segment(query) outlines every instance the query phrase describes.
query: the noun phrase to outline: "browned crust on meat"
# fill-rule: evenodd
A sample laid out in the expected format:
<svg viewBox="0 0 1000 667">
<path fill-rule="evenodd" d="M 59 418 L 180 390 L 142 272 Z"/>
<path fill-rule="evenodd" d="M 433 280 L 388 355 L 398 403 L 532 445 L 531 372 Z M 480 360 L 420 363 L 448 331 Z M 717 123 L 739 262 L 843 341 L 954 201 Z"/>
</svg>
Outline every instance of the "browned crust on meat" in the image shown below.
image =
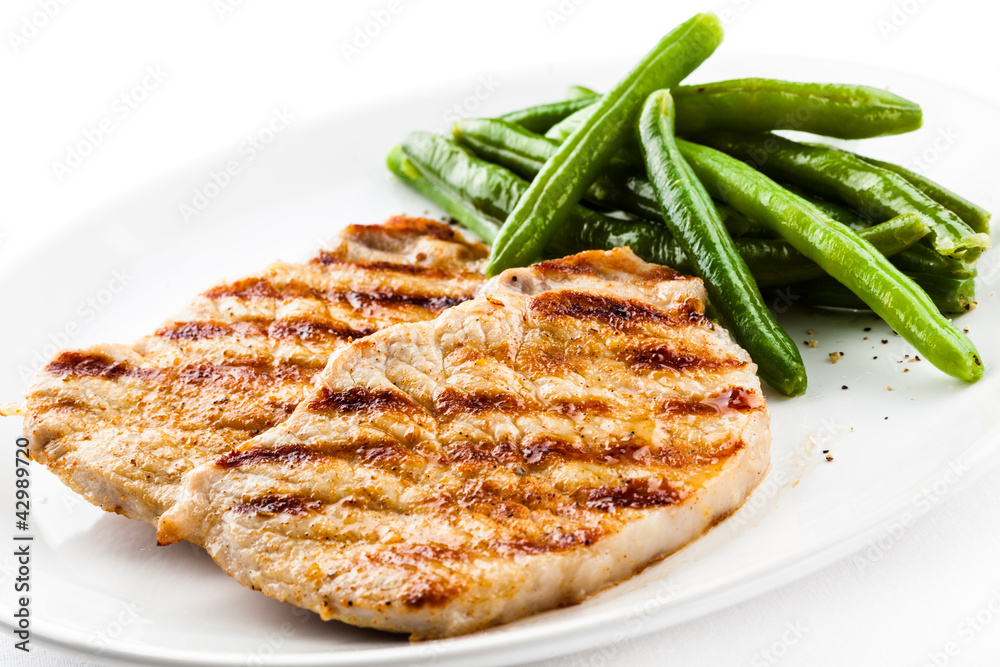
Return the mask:
<svg viewBox="0 0 1000 667">
<path fill-rule="evenodd" d="M 649 263 L 637 271 L 635 263 L 625 256 L 603 256 L 596 262 L 594 253 L 603 251 L 588 251 L 562 258 L 541 262 L 532 266 L 532 270 L 542 276 L 549 278 L 561 275 L 582 275 L 610 279 L 626 274 L 630 279 L 648 282 L 660 282 L 678 280 L 690 280 L 689 276 L 682 274 L 671 268 Z"/>
<path fill-rule="evenodd" d="M 624 333 L 637 332 L 651 324 L 669 327 L 700 325 L 705 323 L 703 304 L 693 299 L 686 301 L 678 307 L 669 312 L 649 303 L 606 295 L 569 290 L 543 292 L 532 299 L 530 307 L 532 311 L 544 317 L 557 318 L 570 318 L 592 320 Z"/>
<path fill-rule="evenodd" d="M 364 413 L 395 412 L 407 414 L 422 411 L 422 408 L 402 392 L 390 390 L 382 390 L 372 391 L 362 387 L 353 387 L 344 391 L 335 391 L 323 386 L 317 396 L 308 402 L 308 409 L 315 412 Z"/>
<path fill-rule="evenodd" d="M 301 517 L 313 512 L 319 511 L 322 507 L 322 503 L 310 500 L 294 495 L 268 495 L 233 506 L 230 511 L 237 514 L 286 514 L 292 516 Z"/>
<path fill-rule="evenodd" d="M 315 342 L 330 339 L 349 341 L 369 335 L 375 330 L 371 327 L 354 328 L 343 322 L 330 319 L 322 319 L 314 317 L 301 316 L 276 320 L 264 318 L 248 318 L 224 323 L 212 320 L 172 322 L 159 329 L 155 335 L 173 340 L 185 340 L 190 341 L 220 338 L 229 336 L 240 337 L 260 337 L 278 339 L 295 339 L 301 341 Z"/>
<path fill-rule="evenodd" d="M 125 377 L 140 378 L 151 378 L 157 375 L 157 370 L 146 368 L 137 368 L 130 364 L 122 361 L 117 361 L 105 354 L 82 351 L 66 351 L 58 354 L 44 369 L 49 374 L 60 377 L 68 376 L 89 377 L 98 377 L 112 380 Z"/>
</svg>

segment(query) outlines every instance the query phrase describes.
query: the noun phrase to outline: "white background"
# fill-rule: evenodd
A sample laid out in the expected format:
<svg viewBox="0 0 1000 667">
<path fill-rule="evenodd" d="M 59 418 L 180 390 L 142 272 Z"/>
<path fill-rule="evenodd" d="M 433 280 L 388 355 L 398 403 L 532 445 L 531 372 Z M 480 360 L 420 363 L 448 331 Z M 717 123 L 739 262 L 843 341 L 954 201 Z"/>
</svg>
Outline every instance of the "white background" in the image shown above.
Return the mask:
<svg viewBox="0 0 1000 667">
<path fill-rule="evenodd" d="M 698 10 L 715 9 L 727 25 L 726 52 L 838 59 L 914 72 L 974 91 L 1000 105 L 1000 44 L 996 36 L 1000 4 L 967 0 L 846 0 L 822 3 L 799 0 L 707 0 L 703 2 L 616 0 L 472 3 L 455 0 L 367 0 L 363 2 L 179 0 L 155 3 L 132 0 L 74 2 L 5 0 L 0 11 L 0 88 L 4 96 L 0 142 L 4 213 L 0 218 L 0 266 L 38 243 L 53 243 L 62 228 L 87 211 L 179 165 L 237 143 L 283 106 L 303 121 L 451 81 L 484 78 L 502 87 L 510 70 L 544 68 L 549 64 L 610 55 L 638 56 L 662 34 Z M 993 596 L 1000 600 L 1000 484 L 995 473 L 959 491 L 884 549 L 874 548 L 866 559 L 847 559 L 797 583 L 738 606 L 658 634 L 596 651 L 542 663 L 547 666 L 700 664 L 737 665 L 805 664 L 996 665 L 1000 659 L 1000 615 L 987 610 Z M 110 118 L 112 130 L 76 168 L 56 170 L 53 163 L 66 163 L 69 148 L 98 129 L 103 118 Z M 353 54 L 344 51 L 374 11 L 385 14 L 392 4 L 397 11 L 376 37 Z M 125 119 L 116 98 L 142 84 L 148 67 L 161 72 L 161 82 L 146 77 L 147 89 Z M 79 660 L 37 650 L 27 664 L 61 664 Z M 23 661 L 8 638 L 0 638 L 0 662 Z M 986 622 L 970 636 L 968 619 L 980 612 Z M 983 168 L 995 170 L 996 156 L 983 155 Z"/>
</svg>

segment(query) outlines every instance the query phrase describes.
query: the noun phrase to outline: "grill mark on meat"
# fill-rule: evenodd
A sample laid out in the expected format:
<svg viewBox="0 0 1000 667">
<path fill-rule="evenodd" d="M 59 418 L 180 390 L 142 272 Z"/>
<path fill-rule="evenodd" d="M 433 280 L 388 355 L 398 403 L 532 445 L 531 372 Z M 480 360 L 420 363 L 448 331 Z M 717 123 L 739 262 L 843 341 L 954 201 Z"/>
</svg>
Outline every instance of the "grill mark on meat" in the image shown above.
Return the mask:
<svg viewBox="0 0 1000 667">
<path fill-rule="evenodd" d="M 382 261 L 354 262 L 343 259 L 339 254 L 327 251 L 321 251 L 311 262 L 323 266 L 348 266 L 372 273 L 378 272 L 393 273 L 437 279 L 445 279 L 463 276 L 474 276 L 478 274 L 465 273 L 453 274 L 438 267 L 413 264 Z"/>
<path fill-rule="evenodd" d="M 192 321 L 173 323 L 158 330 L 155 335 L 172 340 L 196 340 L 217 338 L 233 334 L 233 329 L 229 326 L 212 321 Z"/>
<path fill-rule="evenodd" d="M 546 435 L 526 438 L 517 445 L 487 441 L 466 440 L 450 445 L 447 452 L 447 461 L 452 464 L 477 464 L 483 466 L 498 465 L 523 467 L 524 471 L 540 471 L 549 466 L 561 463 L 582 463 L 588 465 L 613 465 L 617 464 L 681 468 L 691 465 L 708 465 L 733 455 L 745 445 L 741 440 L 728 443 L 710 456 L 665 444 L 654 446 L 651 442 L 635 438 L 627 439 L 611 439 L 603 443 L 583 445 L 561 438 Z"/>
<path fill-rule="evenodd" d="M 220 299 L 224 297 L 232 297 L 247 300 L 255 299 L 300 298 L 307 298 L 312 296 L 312 290 L 302 283 L 293 280 L 278 288 L 264 277 L 249 277 L 230 283 L 217 286 L 203 293 L 204 297 L 211 299 Z"/>
<path fill-rule="evenodd" d="M 263 463 L 274 464 L 295 464 L 316 461 L 319 457 L 305 445 L 287 445 L 274 449 L 253 449 L 232 451 L 222 456 L 214 462 L 216 466 L 225 469 L 230 469 L 246 465 L 254 465 Z"/>
<path fill-rule="evenodd" d="M 577 529 L 569 532 L 554 531 L 544 533 L 541 538 L 535 540 L 521 537 L 508 539 L 495 545 L 496 551 L 503 555 L 535 555 L 571 549 L 580 546 L 589 546 L 593 544 L 603 536 L 603 532 L 591 529 Z"/>
<path fill-rule="evenodd" d="M 108 379 L 116 379 L 122 377 L 149 378 L 159 375 L 155 369 L 137 368 L 124 361 L 117 361 L 105 354 L 76 351 L 66 351 L 61 353 L 44 368 L 47 373 L 58 376 L 97 377 Z"/>
<path fill-rule="evenodd" d="M 444 578 L 431 578 L 419 578 L 407 588 L 402 600 L 405 605 L 413 610 L 426 607 L 442 607 L 462 591 L 459 587 L 446 584 Z"/>
<path fill-rule="evenodd" d="M 726 444 L 710 455 L 703 452 L 667 446 L 655 453 L 655 460 L 676 469 L 682 469 L 692 466 L 707 466 L 716 464 L 732 456 L 745 447 L 745 442 L 740 438 Z"/>
<path fill-rule="evenodd" d="M 393 248 L 399 247 L 401 240 L 407 237 L 427 237 L 464 246 L 476 252 L 476 257 L 487 257 L 488 251 L 482 243 L 471 243 L 446 224 L 424 218 L 410 218 L 403 216 L 396 216 L 380 225 L 351 225 L 346 228 L 343 237 L 379 250 L 386 250 L 385 243 L 391 243 Z"/>
<path fill-rule="evenodd" d="M 365 291 L 347 290 L 326 290 L 315 287 L 301 281 L 293 280 L 277 285 L 265 278 L 253 277 L 216 287 L 204 293 L 204 297 L 215 300 L 227 297 L 243 300 L 272 299 L 286 301 L 297 299 L 311 299 L 334 303 L 346 303 L 359 310 L 373 305 L 382 307 L 403 306 L 413 306 L 435 312 L 447 309 L 472 298 L 473 294 L 451 295 L 411 294 L 385 289 Z"/>
<path fill-rule="evenodd" d="M 422 411 L 421 407 L 400 391 L 382 389 L 373 391 L 362 387 L 353 387 L 347 390 L 335 391 L 323 386 L 319 395 L 308 403 L 308 409 L 314 412 L 364 413 L 395 412 L 410 414 Z"/>
<path fill-rule="evenodd" d="M 650 304 L 634 300 L 572 290 L 545 292 L 531 299 L 530 309 L 544 317 L 595 320 L 624 333 L 630 333 L 638 330 L 645 324 L 657 324 L 673 328 L 685 325 L 700 325 L 706 322 L 701 302 L 696 299 L 688 299 L 671 313 Z"/>
<path fill-rule="evenodd" d="M 502 443 L 467 440 L 453 443 L 447 448 L 448 462 L 454 464 L 468 464 L 472 463 L 491 464 L 509 464 L 518 463 L 520 459 L 515 448 L 510 443 Z"/>
<path fill-rule="evenodd" d="M 730 387 L 716 395 L 697 401 L 687 401 L 675 399 L 668 399 L 661 402 L 660 407 L 663 413 L 682 415 L 697 415 L 720 416 L 734 411 L 743 412 L 749 412 L 762 409 L 764 405 L 764 399 L 757 392 L 741 387 Z"/>
<path fill-rule="evenodd" d="M 245 383 L 250 382 L 257 384 L 269 382 L 307 384 L 321 368 L 308 368 L 297 365 L 288 360 L 274 363 L 262 360 L 254 360 L 247 363 L 221 364 L 194 364 L 183 367 L 176 376 L 182 383 L 193 385 Z"/>
<path fill-rule="evenodd" d="M 461 413 L 481 414 L 489 412 L 495 412 L 507 414 L 515 414 L 523 412 L 528 408 L 525 402 L 520 396 L 505 392 L 490 393 L 484 392 L 467 392 L 451 387 L 446 387 L 436 393 L 434 400 L 434 408 L 436 413 L 445 417 L 452 417 Z"/>
<path fill-rule="evenodd" d="M 520 446 L 520 452 L 525 463 L 531 466 L 546 465 L 554 460 L 567 461 L 572 460 L 576 461 L 594 458 L 579 446 L 565 439 L 549 436 L 539 436 L 524 439 Z"/>
<path fill-rule="evenodd" d="M 606 277 L 612 271 L 627 272 L 631 278 L 639 278 L 645 281 L 654 282 L 670 281 L 690 278 L 668 267 L 652 265 L 644 273 L 635 273 L 635 266 L 621 261 L 616 261 L 617 257 L 612 258 L 608 261 L 604 261 L 600 266 L 594 262 L 590 253 L 584 252 L 573 256 L 541 262 L 531 266 L 532 270 L 543 276 L 550 277 L 562 274 L 569 275 L 590 275 L 600 277 Z"/>
<path fill-rule="evenodd" d="M 156 332 L 157 336 L 173 340 L 199 340 L 219 338 L 227 336 L 252 337 L 266 337 L 274 339 L 296 339 L 304 341 L 337 340 L 354 340 L 371 334 L 375 331 L 370 327 L 355 329 L 344 323 L 307 317 L 299 317 L 276 320 L 261 318 L 251 318 L 240 320 L 227 324 L 211 320 L 201 321 L 176 322 L 168 325 Z"/>
<path fill-rule="evenodd" d="M 687 496 L 675 489 L 665 481 L 656 479 L 631 479 L 621 486 L 603 486 L 592 488 L 584 488 L 577 491 L 576 495 L 579 501 L 590 509 L 610 513 L 623 508 L 641 509 L 666 506 L 678 503 Z"/>
<path fill-rule="evenodd" d="M 360 309 L 373 305 L 386 307 L 387 306 L 408 305 L 423 308 L 434 312 L 446 310 L 472 298 L 472 293 L 459 296 L 412 294 L 407 294 L 383 290 L 381 291 L 349 291 L 343 294 L 343 299 L 355 308 Z M 330 300 L 341 295 L 327 295 Z"/>
<path fill-rule="evenodd" d="M 607 416 L 613 413 L 614 407 L 610 404 L 604 401 L 597 399 L 584 399 L 580 400 L 568 399 L 554 401 L 552 407 L 554 411 L 567 416 L 574 417 L 578 417 L 586 415 L 599 416 Z"/>
<path fill-rule="evenodd" d="M 353 450 L 357 460 L 365 464 L 380 466 L 397 465 L 409 458 L 413 455 L 411 451 L 394 442 L 388 441 L 383 443 L 375 443 L 368 445 L 360 445 Z"/>
<path fill-rule="evenodd" d="M 739 369 L 747 366 L 745 362 L 734 356 L 715 358 L 708 357 L 696 350 L 692 351 L 686 351 L 674 344 L 654 343 L 634 346 L 625 351 L 624 360 L 631 368 L 642 370 L 662 370 L 685 371 L 690 369 L 705 370 Z"/>
<path fill-rule="evenodd" d="M 301 340 L 316 341 L 326 339 L 354 340 L 374 333 L 375 329 L 371 327 L 363 327 L 358 330 L 339 322 L 323 321 L 304 317 L 274 321 L 268 328 L 268 336 L 274 338 L 295 338 Z"/>
<path fill-rule="evenodd" d="M 365 553 L 360 559 L 377 567 L 404 570 L 410 572 L 408 585 L 401 593 L 401 599 L 404 604 L 412 609 L 427 607 L 441 607 L 462 592 L 463 588 L 458 585 L 449 584 L 445 578 L 434 573 L 435 568 L 452 563 L 466 562 L 471 558 L 468 552 L 434 544 L 400 544 L 383 547 L 379 550 Z"/>
<path fill-rule="evenodd" d="M 319 511 L 322 507 L 322 503 L 314 500 L 307 500 L 295 494 L 291 495 L 270 495 L 255 499 L 251 501 L 232 506 L 229 511 L 238 514 L 254 515 L 259 514 L 286 514 L 297 517 L 302 517 L 310 513 Z"/>
</svg>

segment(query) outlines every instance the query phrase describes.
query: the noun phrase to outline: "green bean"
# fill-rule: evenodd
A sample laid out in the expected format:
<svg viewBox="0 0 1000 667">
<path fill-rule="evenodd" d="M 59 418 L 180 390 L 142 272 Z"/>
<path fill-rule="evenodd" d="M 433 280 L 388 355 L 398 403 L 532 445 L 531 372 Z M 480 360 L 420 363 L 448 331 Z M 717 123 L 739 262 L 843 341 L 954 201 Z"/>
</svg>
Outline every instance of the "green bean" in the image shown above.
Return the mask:
<svg viewBox="0 0 1000 667">
<path fill-rule="evenodd" d="M 991 244 L 988 235 L 974 232 L 956 215 L 925 195 L 897 174 L 872 165 L 850 154 L 831 147 L 802 144 L 770 134 L 744 135 L 726 132 L 709 132 L 696 136 L 698 142 L 745 160 L 767 175 L 803 188 L 828 199 L 837 199 L 861 211 L 865 217 L 877 221 L 908 212 L 923 214 L 931 220 L 930 243 L 939 253 L 972 260 Z"/>
<path fill-rule="evenodd" d="M 579 127 L 594 114 L 598 107 L 596 101 L 591 101 L 590 104 L 576 111 L 551 127 L 545 134 L 546 138 L 554 140 L 558 143 L 562 143 Z"/>
<path fill-rule="evenodd" d="M 516 125 L 497 119 L 464 119 L 453 124 L 454 139 L 481 158 L 505 167 L 529 181 L 537 176 L 543 165 L 558 150 L 558 143 Z M 662 213 L 652 186 L 645 178 L 631 176 L 631 170 L 626 166 L 613 161 L 605 175 L 599 176 L 584 195 L 587 201 L 605 209 L 621 210 L 649 220 L 662 222 Z M 760 228 L 730 207 L 719 203 L 720 214 L 731 234 L 738 236 L 760 232 Z"/>
<path fill-rule="evenodd" d="M 772 290 L 768 292 L 775 298 L 791 303 L 806 305 L 863 310 L 871 310 L 868 306 L 845 286 L 830 278 L 823 278 L 794 284 Z M 960 314 L 976 308 L 974 280 L 967 278 L 956 278 L 938 275 L 918 274 L 907 274 L 907 276 L 924 289 L 937 308 L 943 313 Z"/>
<path fill-rule="evenodd" d="M 892 257 L 892 263 L 906 274 L 928 274 L 961 278 L 970 278 L 976 275 L 975 264 L 959 259 L 939 254 L 928 245 L 921 243 L 908 248 Z M 847 207 L 824 199 L 796 187 L 782 184 L 788 189 L 816 206 L 830 217 L 858 232 L 870 228 L 877 228 L 881 225 L 872 226 L 871 222 Z"/>
<path fill-rule="evenodd" d="M 672 92 L 675 101 L 677 133 L 682 135 L 719 129 L 748 133 L 755 133 L 776 130 L 793 130 L 846 139 L 856 139 L 904 133 L 921 128 L 922 111 L 919 105 L 882 89 L 857 85 L 805 83 L 759 78 L 748 78 L 695 85 L 678 86 Z M 582 111 L 567 118 L 551 138 L 561 139 L 568 135 L 587 114 Z"/>
<path fill-rule="evenodd" d="M 922 123 L 922 113 L 919 105 L 882 89 L 857 85 L 806 83 L 757 78 L 749 78 L 678 87 L 674 95 L 677 107 L 677 132 L 682 135 L 716 129 L 723 129 L 746 133 L 754 133 L 775 130 L 793 130 L 846 139 L 856 139 L 903 133 L 918 129 Z"/>
<path fill-rule="evenodd" d="M 408 135 L 402 144 L 391 151 L 387 159 L 390 170 L 402 181 L 422 194 L 487 242 L 492 242 L 501 224 L 529 186 L 528 182 L 504 168 L 475 157 L 464 148 L 438 135 L 424 132 L 413 132 Z M 628 246 L 644 259 L 685 272 L 690 272 L 690 263 L 683 251 L 663 226 L 651 223 L 618 220 L 578 205 L 571 212 L 565 225 L 573 232 L 557 235 L 547 248 L 547 254 L 560 256 L 594 248 L 605 249 Z M 768 263 L 768 258 L 762 258 L 761 263 Z"/>
<path fill-rule="evenodd" d="M 923 273 L 956 278 L 972 278 L 976 276 L 977 272 L 974 265 L 958 259 L 941 255 L 928 246 L 921 243 L 915 245 L 894 257 L 893 262 L 899 269 L 907 273 Z"/>
<path fill-rule="evenodd" d="M 746 261 L 759 287 L 779 285 L 827 276 L 825 271 L 817 264 L 803 255 L 786 241 L 778 239 L 738 239 L 737 243 L 740 253 Z M 884 257 L 893 257 L 916 244 L 927 232 L 926 219 L 914 214 L 904 214 L 886 222 L 860 231 L 858 236 L 868 242 Z"/>
<path fill-rule="evenodd" d="M 767 308 L 747 265 L 738 252 L 709 196 L 679 153 L 674 137 L 673 102 L 668 90 L 661 90 L 648 97 L 638 123 L 646 166 L 663 211 L 663 218 L 672 235 L 679 242 L 694 265 L 695 274 L 702 278 L 710 301 L 724 324 L 757 364 L 760 377 L 785 395 L 794 396 L 805 392 L 807 383 L 805 368 L 797 347 Z"/>
<path fill-rule="evenodd" d="M 813 204 L 829 217 L 857 231 L 869 227 L 871 222 L 863 217 L 856 211 L 845 205 L 824 198 L 791 184 L 785 183 L 780 183 L 781 186 Z"/>
<path fill-rule="evenodd" d="M 388 157 L 390 169 L 402 180 L 436 203 L 450 215 L 488 242 L 492 242 L 497 230 L 528 186 L 528 182 L 500 166 L 478 158 L 453 142 L 434 134 L 413 131 Z M 546 249 L 561 248 L 567 254 L 590 248 L 607 249 L 627 245 L 648 261 L 664 264 L 682 272 L 690 272 L 692 264 L 661 223 L 622 220 L 597 213 L 581 206 L 574 209 L 572 222 L 566 224 L 575 233 L 558 235 Z M 781 239 L 734 239 L 737 249 L 760 285 L 770 285 L 801 281 L 825 275 L 821 268 Z M 926 231 L 926 225 L 920 216 L 907 215 L 862 231 L 859 235 L 888 257 L 918 240 Z M 721 215 L 744 220 L 742 215 L 727 205 L 715 203 Z"/>
<path fill-rule="evenodd" d="M 498 119 L 518 125 L 532 132 L 545 133 L 553 126 L 582 108 L 586 108 L 593 104 L 598 96 L 594 95 L 589 97 L 578 97 L 563 101 L 539 105 L 504 114 Z"/>
<path fill-rule="evenodd" d="M 699 14 L 666 35 L 612 90 L 602 97 L 595 113 L 561 144 L 557 152 L 546 163 L 505 223 L 494 244 L 487 272 L 491 276 L 511 267 L 526 265 L 537 258 L 562 224 L 567 215 L 623 143 L 627 132 L 634 122 L 646 96 L 658 88 L 675 86 L 715 50 L 722 38 L 722 25 L 714 14 Z"/>
<path fill-rule="evenodd" d="M 814 206 L 779 186 L 775 182 L 738 160 L 711 148 L 678 140 L 681 153 L 709 191 L 749 217 L 768 226 L 853 292 L 926 358 L 944 372 L 970 382 L 982 378 L 983 365 L 973 343 L 940 313 L 928 295 L 853 231 L 831 219 Z"/>
<path fill-rule="evenodd" d="M 989 233 L 991 214 L 981 207 L 955 193 L 934 181 L 924 176 L 899 165 L 855 154 L 859 158 L 877 167 L 894 172 L 931 199 L 951 211 L 961 219 L 974 231 L 978 233 Z"/>
<path fill-rule="evenodd" d="M 500 120 L 492 119 L 468 119 L 454 123 L 453 134 L 455 139 L 481 157 L 511 169 L 518 175 L 529 180 L 535 178 L 549 159 L 558 152 L 559 144 L 555 141 Z M 647 219 L 660 220 L 660 209 L 652 190 L 632 192 L 627 185 L 600 175 L 585 192 L 584 197 L 590 202 L 606 208 L 622 210 Z"/>
<path fill-rule="evenodd" d="M 593 90 L 584 86 L 576 85 L 572 85 L 567 90 L 567 99 L 572 100 L 588 98 L 595 98 L 600 96 L 600 94 Z"/>
</svg>

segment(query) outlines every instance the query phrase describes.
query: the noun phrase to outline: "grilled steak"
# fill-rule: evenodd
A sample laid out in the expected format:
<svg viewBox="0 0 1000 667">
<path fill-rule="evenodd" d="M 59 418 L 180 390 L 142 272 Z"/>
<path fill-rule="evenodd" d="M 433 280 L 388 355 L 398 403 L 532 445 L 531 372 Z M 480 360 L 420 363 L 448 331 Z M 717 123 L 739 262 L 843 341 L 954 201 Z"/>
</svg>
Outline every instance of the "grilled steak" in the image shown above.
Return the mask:
<svg viewBox="0 0 1000 667">
<path fill-rule="evenodd" d="M 583 599 L 688 543 L 740 506 L 764 474 L 769 462 L 769 417 L 750 357 L 704 315 L 702 282 L 641 261 L 626 248 L 608 252 L 593 251 L 504 273 L 488 283 L 477 298 L 450 309 L 432 321 L 394 326 L 355 342 L 334 355 L 307 397 L 287 421 L 186 475 L 184 497 L 161 518 L 158 536 L 163 543 L 186 539 L 204 544 L 219 566 L 246 586 L 332 619 L 426 638 L 456 635 Z"/>
<path fill-rule="evenodd" d="M 482 244 L 469 242 L 447 225 L 428 220 L 399 217 L 377 226 L 349 226 L 335 244 L 306 264 L 276 264 L 261 273 L 207 290 L 179 317 L 133 345 L 105 345 L 61 353 L 45 367 L 27 396 L 26 428 L 32 457 L 50 468 L 64 483 L 99 507 L 153 524 L 174 503 L 182 475 L 197 464 L 212 460 L 287 419 L 333 351 L 388 325 L 431 319 L 445 309 L 471 298 L 484 281 L 479 270 L 488 250 Z"/>
</svg>

